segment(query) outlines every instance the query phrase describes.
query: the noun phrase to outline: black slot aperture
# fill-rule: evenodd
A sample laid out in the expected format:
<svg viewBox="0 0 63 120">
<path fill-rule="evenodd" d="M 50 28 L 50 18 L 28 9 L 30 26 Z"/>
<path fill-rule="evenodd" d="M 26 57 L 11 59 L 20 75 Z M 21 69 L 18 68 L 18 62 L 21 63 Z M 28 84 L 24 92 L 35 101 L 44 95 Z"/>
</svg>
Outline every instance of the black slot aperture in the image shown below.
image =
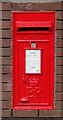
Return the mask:
<svg viewBox="0 0 63 120">
<path fill-rule="evenodd" d="M 18 30 L 18 32 L 23 31 L 49 31 L 50 29 L 50 27 L 25 27 L 23 28 L 19 27 Z"/>
</svg>

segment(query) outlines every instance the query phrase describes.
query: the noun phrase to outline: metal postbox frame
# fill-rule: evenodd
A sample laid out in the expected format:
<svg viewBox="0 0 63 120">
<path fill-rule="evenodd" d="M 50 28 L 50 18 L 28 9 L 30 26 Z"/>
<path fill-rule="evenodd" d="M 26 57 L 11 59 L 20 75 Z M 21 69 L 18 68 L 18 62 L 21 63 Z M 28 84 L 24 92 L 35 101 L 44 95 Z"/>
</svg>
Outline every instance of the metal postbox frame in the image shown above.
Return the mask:
<svg viewBox="0 0 63 120">
<path fill-rule="evenodd" d="M 55 12 L 54 11 L 13 11 L 13 19 L 12 20 L 13 22 L 12 22 L 12 28 L 13 28 L 13 50 L 12 51 L 13 54 L 12 55 L 13 57 L 12 65 L 13 67 L 12 67 L 13 73 L 12 74 L 13 74 L 13 83 L 12 86 L 13 86 L 13 108 L 14 110 L 20 110 L 20 109 L 29 110 L 30 108 L 31 110 L 51 110 L 54 109 L 54 42 L 55 40 L 54 39 L 55 39 Z M 41 64 L 41 68 L 40 69 L 41 69 L 41 73 L 37 73 L 36 74 L 34 73 L 33 75 L 32 73 L 25 73 L 25 57 L 26 55 L 25 55 L 25 52 L 26 50 L 40 50 L 41 51 L 41 60 L 43 60 Z M 35 48 L 31 48 L 31 43 L 33 43 L 33 42 L 36 43 L 36 47 Z M 38 79 L 39 79 L 39 81 L 43 80 L 43 85 L 41 86 L 41 83 L 38 83 Z M 40 96 L 40 93 L 42 91 L 42 94 L 45 95 L 45 97 L 44 96 L 39 97 Z M 43 13 L 44 18 L 40 18 Z M 33 14 L 33 18 L 30 17 L 32 13 Z M 24 79 L 24 87 L 22 83 L 23 83 L 23 79 Z M 26 18 L 28 14 L 28 19 L 26 20 Z M 36 21 L 35 21 L 35 18 L 34 15 L 36 16 Z M 44 91 L 43 92 L 41 87 L 43 87 L 43 89 Z M 21 65 L 22 65 L 22 70 L 21 70 Z M 25 83 L 29 85 L 26 86 Z M 39 88 L 41 89 L 41 91 L 39 91 Z M 46 63 L 44 64 L 44 62 L 47 62 L 47 64 Z M 27 94 L 27 97 L 25 97 L 26 94 Z M 36 79 L 36 83 L 35 83 L 35 79 Z M 46 88 L 44 88 L 43 86 L 45 86 Z M 24 97 L 22 97 L 24 93 Z M 37 78 L 36 76 L 38 76 L 38 79 Z M 49 19 L 47 18 L 49 16 Z M 49 38 L 49 35 L 50 35 L 50 38 Z M 31 75 L 31 78 L 30 78 L 30 75 Z M 47 78 L 48 80 L 45 80 Z M 38 85 L 39 85 L 39 88 L 38 88 Z M 27 91 L 26 91 L 26 88 L 27 88 Z M 31 94 L 28 96 L 28 94 Z M 37 94 L 34 96 L 34 94 Z M 21 61 L 22 63 L 20 64 Z M 46 20 L 46 18 L 48 19 Z M 43 29 L 44 27 L 45 29 Z M 23 74 L 21 75 L 21 73 Z M 49 86 L 47 87 L 47 85 Z M 23 89 L 25 90 L 23 91 Z M 33 94 L 33 92 L 35 93 Z M 35 97 L 33 98 L 33 96 Z M 33 102 L 33 100 L 35 101 Z M 43 38 L 42 35 L 43 35 Z M 22 51 L 23 48 L 23 51 Z M 24 64 L 24 67 L 23 64 Z M 49 65 L 49 68 L 48 65 Z M 38 95 L 38 97 L 37 96 Z"/>
</svg>

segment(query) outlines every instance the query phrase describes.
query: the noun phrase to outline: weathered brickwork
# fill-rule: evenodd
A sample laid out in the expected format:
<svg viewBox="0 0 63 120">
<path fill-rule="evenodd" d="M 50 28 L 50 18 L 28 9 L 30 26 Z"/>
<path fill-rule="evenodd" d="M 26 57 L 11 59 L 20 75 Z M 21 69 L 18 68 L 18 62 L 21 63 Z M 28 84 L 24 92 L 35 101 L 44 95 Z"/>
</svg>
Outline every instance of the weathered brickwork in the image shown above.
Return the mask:
<svg viewBox="0 0 63 120">
<path fill-rule="evenodd" d="M 0 15 L 2 12 L 2 18 L 1 16 L 0 20 L 2 23 L 2 24 L 0 32 L 0 61 L 2 68 L 2 72 L 0 67 L 0 79 L 2 73 L 2 99 L 0 99 L 0 105 L 2 100 L 2 120 L 23 120 L 47 120 L 63 120 L 63 2 L 59 2 L 41 3 L 18 3 L 6 2 L 2 2 L 2 10 L 0 7 Z M 54 110 L 12 110 L 12 11 L 21 11 L 24 10 L 38 10 L 38 11 L 42 10 L 47 11 L 56 11 L 56 27 L 55 44 L 55 81 L 54 85 L 55 91 L 54 90 L 55 94 L 54 102 L 55 106 Z M 2 50 L 2 56 L 1 53 L 1 48 Z M 1 62 L 2 59 L 2 64 Z M 1 26 L 1 22 L 0 24 Z M 2 45 L 1 43 L 2 41 Z"/>
</svg>

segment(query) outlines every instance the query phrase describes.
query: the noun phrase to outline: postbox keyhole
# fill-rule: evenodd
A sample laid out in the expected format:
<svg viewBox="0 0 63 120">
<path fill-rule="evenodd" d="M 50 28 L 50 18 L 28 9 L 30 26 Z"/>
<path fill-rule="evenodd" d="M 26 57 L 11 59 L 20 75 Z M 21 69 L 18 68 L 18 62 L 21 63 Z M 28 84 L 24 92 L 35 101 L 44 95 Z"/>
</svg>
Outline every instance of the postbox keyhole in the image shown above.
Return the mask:
<svg viewBox="0 0 63 120">
<path fill-rule="evenodd" d="M 36 48 L 36 42 L 31 42 L 31 48 Z"/>
<path fill-rule="evenodd" d="M 26 76 L 23 76 L 23 79 L 26 79 Z"/>
</svg>

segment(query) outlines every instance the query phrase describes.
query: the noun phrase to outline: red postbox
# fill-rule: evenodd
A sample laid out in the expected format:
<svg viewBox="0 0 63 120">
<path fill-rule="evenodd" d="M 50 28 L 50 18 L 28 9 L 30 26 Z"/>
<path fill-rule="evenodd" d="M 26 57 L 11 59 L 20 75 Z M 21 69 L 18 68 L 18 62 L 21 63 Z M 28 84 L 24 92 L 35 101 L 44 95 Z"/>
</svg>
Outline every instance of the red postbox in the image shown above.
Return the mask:
<svg viewBox="0 0 63 120">
<path fill-rule="evenodd" d="M 38 110 L 42 109 L 44 110 L 53 109 L 54 107 L 54 42 L 55 36 L 54 38 L 55 30 L 55 12 L 53 11 L 16 11 L 18 12 L 13 12 L 13 109 L 34 109 Z"/>
</svg>

